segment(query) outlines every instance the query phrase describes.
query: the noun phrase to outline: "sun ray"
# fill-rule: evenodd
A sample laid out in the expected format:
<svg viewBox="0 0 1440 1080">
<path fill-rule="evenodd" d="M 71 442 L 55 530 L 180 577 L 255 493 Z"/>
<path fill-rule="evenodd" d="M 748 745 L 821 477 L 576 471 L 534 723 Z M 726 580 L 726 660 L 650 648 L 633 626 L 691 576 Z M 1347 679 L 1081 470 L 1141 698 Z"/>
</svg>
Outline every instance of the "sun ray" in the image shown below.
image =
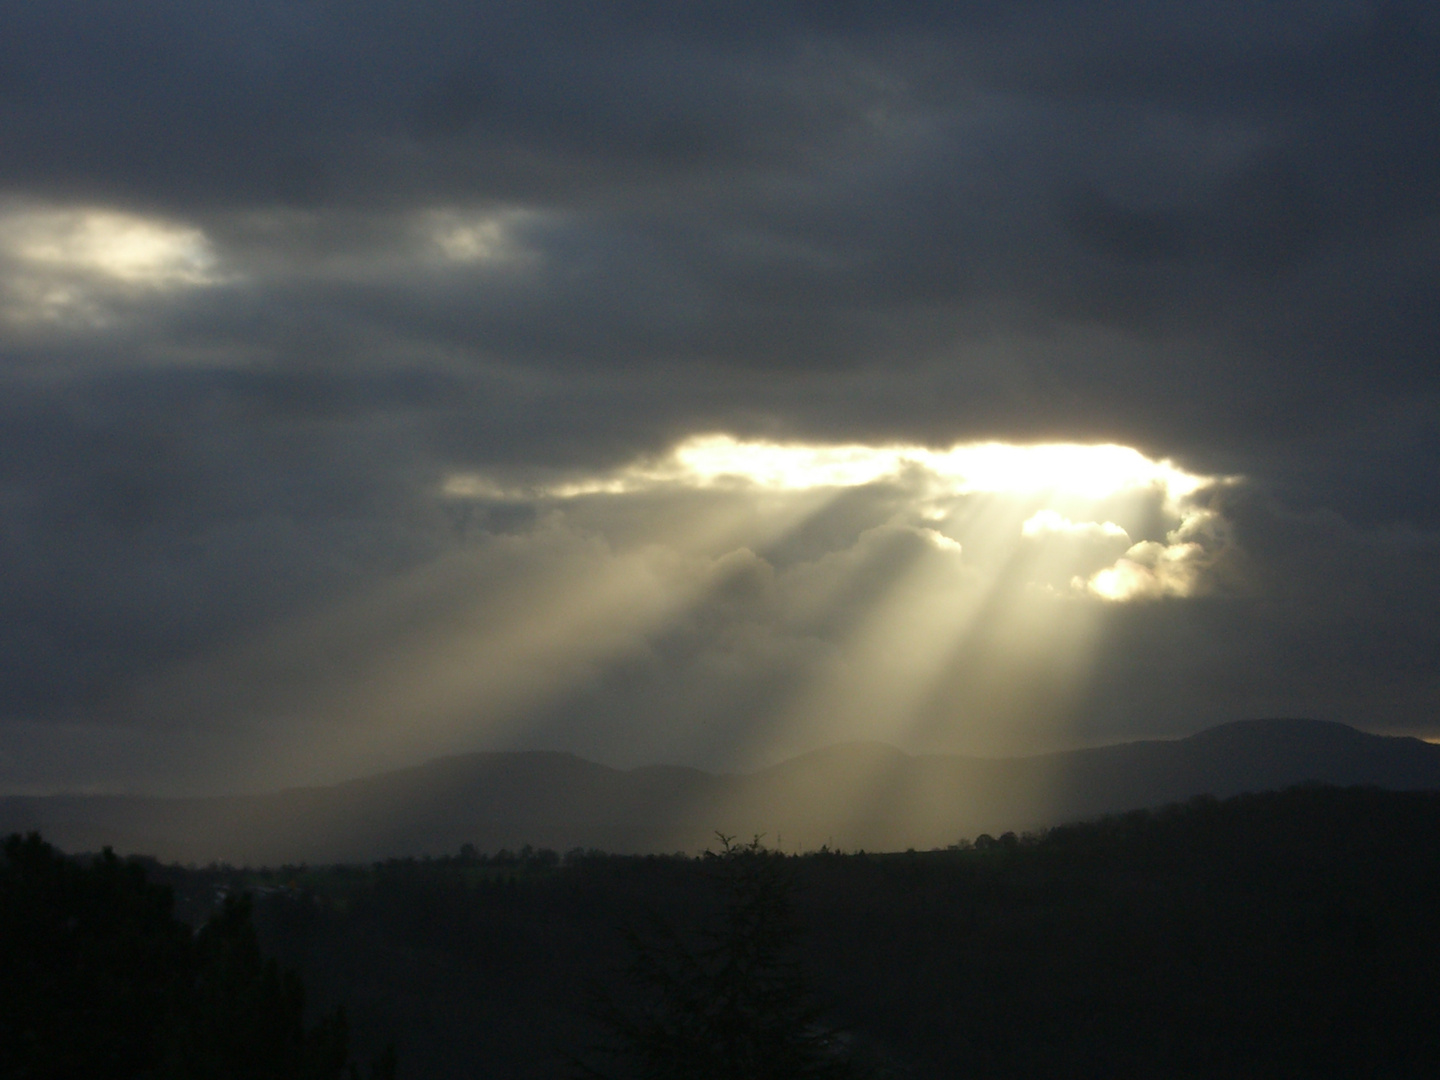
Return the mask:
<svg viewBox="0 0 1440 1080">
<path fill-rule="evenodd" d="M 572 714 L 626 686 L 641 686 L 642 698 L 614 699 L 606 746 L 670 747 L 667 757 L 702 761 L 722 749 L 728 761 L 749 767 L 838 740 L 881 740 L 910 749 L 1007 749 L 1006 728 L 1036 734 L 1082 691 L 1103 601 L 1094 583 L 1144 545 L 1198 544 L 1190 524 L 1208 514 L 1193 498 L 1210 481 L 1124 448 L 959 446 L 950 448 L 781 445 L 706 435 L 616 470 L 545 477 L 461 472 L 440 478 L 434 493 L 467 539 L 448 555 L 398 576 L 386 585 L 188 667 L 138 694 L 139 706 L 174 714 L 225 713 L 269 731 L 249 769 L 273 782 L 296 782 L 322 769 L 331 780 L 476 747 L 562 746 L 583 732 Z M 695 624 L 732 637 L 694 638 L 698 667 L 666 673 L 665 641 Z M 770 594 L 740 616 L 730 600 L 737 572 Z M 764 647 L 751 657 L 722 651 L 753 638 Z M 857 779 L 856 798 L 880 797 Z M 508 530 L 485 531 L 495 513 Z"/>
</svg>

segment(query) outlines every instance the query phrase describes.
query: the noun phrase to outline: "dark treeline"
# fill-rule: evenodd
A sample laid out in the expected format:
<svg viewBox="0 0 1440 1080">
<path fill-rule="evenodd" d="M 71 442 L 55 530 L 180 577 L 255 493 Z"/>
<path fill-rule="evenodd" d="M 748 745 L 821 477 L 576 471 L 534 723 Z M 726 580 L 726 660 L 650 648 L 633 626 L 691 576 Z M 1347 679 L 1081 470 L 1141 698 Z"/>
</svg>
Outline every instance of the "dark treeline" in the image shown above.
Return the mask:
<svg viewBox="0 0 1440 1080">
<path fill-rule="evenodd" d="M 345 1016 L 338 1008 L 306 1020 L 304 987 L 296 974 L 261 956 L 247 894 L 227 895 L 198 932 L 175 917 L 170 888 L 147 880 L 142 863 L 121 861 L 108 850 L 95 859 L 67 859 L 33 834 L 8 838 L 0 852 L 0 1076 L 26 1080 L 71 1080 L 83 1076 L 114 1080 L 358 1080 L 359 1073 L 349 1057 Z M 372 1080 L 394 1078 L 394 1056 L 386 1052 L 371 1068 Z"/>
<path fill-rule="evenodd" d="M 721 1040 L 734 1018 L 711 1006 L 728 993 L 754 1032 L 769 1031 L 814 1075 L 925 1077 L 1427 1077 L 1440 1074 L 1440 920 L 1440 794 L 1307 787 L 1219 802 L 1210 799 L 1022 836 L 982 837 L 946 850 L 883 854 L 825 851 L 786 856 L 748 845 L 704 859 L 527 850 L 392 861 L 371 866 L 247 872 L 150 867 L 198 920 L 219 889 L 250 888 L 260 941 L 269 954 L 299 971 L 321 1011 L 345 1005 L 357 1057 L 397 1045 L 401 1077 L 509 1077 L 729 1075 L 721 1071 L 664 1071 L 670 1044 Z M 749 974 L 727 959 L 744 954 Z"/>
</svg>

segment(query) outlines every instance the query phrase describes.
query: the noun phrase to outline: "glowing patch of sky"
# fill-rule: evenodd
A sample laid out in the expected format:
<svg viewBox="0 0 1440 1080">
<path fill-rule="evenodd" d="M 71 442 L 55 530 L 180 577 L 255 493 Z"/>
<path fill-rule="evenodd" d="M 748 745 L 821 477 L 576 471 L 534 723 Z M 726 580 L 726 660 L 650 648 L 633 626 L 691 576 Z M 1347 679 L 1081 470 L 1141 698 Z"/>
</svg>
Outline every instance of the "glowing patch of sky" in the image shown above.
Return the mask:
<svg viewBox="0 0 1440 1080">
<path fill-rule="evenodd" d="M 52 208 L 13 203 L 0 206 L 0 312 L 10 324 L 45 323 L 101 326 L 109 321 L 115 299 L 213 285 L 230 280 L 204 231 L 176 222 L 103 208 Z"/>
<path fill-rule="evenodd" d="M 11 257 L 34 266 L 65 272 L 88 272 L 132 285 L 155 288 L 208 284 L 218 281 L 217 258 L 202 230 L 150 218 L 103 209 L 74 210 L 14 211 L 0 215 L 0 244 Z"/>
<path fill-rule="evenodd" d="M 518 234 L 520 227 L 538 217 L 533 211 L 511 209 L 478 213 L 444 209 L 427 212 L 422 218 L 422 230 L 435 250 L 448 262 L 459 264 L 516 266 L 535 262 L 539 257 L 537 252 L 525 244 Z"/>
</svg>

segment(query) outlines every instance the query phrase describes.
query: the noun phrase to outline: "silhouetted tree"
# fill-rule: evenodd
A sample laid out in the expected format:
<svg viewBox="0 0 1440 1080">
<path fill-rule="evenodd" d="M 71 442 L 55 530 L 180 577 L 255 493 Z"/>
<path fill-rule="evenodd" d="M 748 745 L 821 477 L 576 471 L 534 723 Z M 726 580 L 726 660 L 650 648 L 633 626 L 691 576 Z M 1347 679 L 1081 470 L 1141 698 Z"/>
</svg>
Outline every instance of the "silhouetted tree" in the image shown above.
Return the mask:
<svg viewBox="0 0 1440 1080">
<path fill-rule="evenodd" d="M 822 1023 L 793 953 L 798 931 L 792 909 L 793 882 L 783 855 L 766 850 L 757 838 L 743 845 L 721 836 L 721 850 L 705 857 L 721 892 L 718 916 L 688 935 L 657 918 L 648 934 L 626 933 L 633 954 L 627 975 L 642 997 L 639 1005 L 622 1007 L 611 994 L 601 994 L 594 1013 L 611 1037 L 602 1051 L 618 1062 L 624 1075 L 651 1080 L 759 1080 L 814 1077 L 842 1078 L 862 1075 Z M 605 1072 L 583 1064 L 579 1070 L 587 1076 L 604 1076 Z"/>
<path fill-rule="evenodd" d="M 304 1023 L 304 989 L 294 972 L 280 970 L 275 961 L 262 958 L 253 927 L 249 898 L 242 896 L 227 898 L 221 910 L 195 936 L 196 967 L 189 1002 L 166 1037 L 166 1054 L 158 1074 L 164 1080 L 202 1076 L 222 1080 L 264 1076 L 287 1080 L 328 1080 L 342 1076 L 347 1062 L 347 1028 L 341 1010 L 320 1017 L 312 1028 Z"/>
<path fill-rule="evenodd" d="M 123 863 L 108 851 L 86 867 L 61 857 L 35 833 L 27 837 L 11 836 L 4 844 L 0 880 L 0 1075 L 18 1077 L 137 1076 L 154 1067 L 159 1057 L 159 1037 L 164 1020 L 182 1006 L 193 961 L 189 929 L 173 918 L 169 890 L 148 884 L 140 867 Z"/>
</svg>

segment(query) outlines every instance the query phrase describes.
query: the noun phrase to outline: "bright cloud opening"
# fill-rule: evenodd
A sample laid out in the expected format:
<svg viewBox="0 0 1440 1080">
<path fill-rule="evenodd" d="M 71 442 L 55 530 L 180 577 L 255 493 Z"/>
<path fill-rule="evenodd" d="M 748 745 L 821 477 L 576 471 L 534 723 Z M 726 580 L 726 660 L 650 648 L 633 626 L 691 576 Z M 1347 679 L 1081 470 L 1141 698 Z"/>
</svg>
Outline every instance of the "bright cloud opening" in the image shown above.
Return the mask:
<svg viewBox="0 0 1440 1080">
<path fill-rule="evenodd" d="M 1049 578 L 1073 594 L 1116 602 L 1194 595 L 1204 588 L 1206 571 L 1225 541 L 1214 514 L 1195 503 L 1198 492 L 1231 479 L 1190 473 L 1168 460 L 1152 460 L 1133 448 L 1116 445 L 971 443 L 940 450 L 911 445 L 813 444 L 742 440 L 720 433 L 687 438 L 662 456 L 638 460 L 608 472 L 513 487 L 478 473 L 453 473 L 441 487 L 448 498 L 565 500 L 681 490 L 753 491 L 778 495 L 835 491 L 885 483 L 912 492 L 908 521 L 925 525 L 935 537 L 961 544 L 977 523 L 962 512 L 970 498 L 985 495 L 994 505 L 984 522 L 992 532 L 1010 530 L 1010 540 L 1044 541 Z M 1164 538 L 1137 536 L 1099 511 L 1129 504 L 1146 504 L 1171 525 Z M 1013 509 L 1026 515 L 1017 521 Z"/>
<path fill-rule="evenodd" d="M 724 434 L 707 434 L 686 439 L 661 458 L 633 463 L 611 473 L 545 486 L 536 492 L 563 498 L 594 494 L 618 494 L 675 484 L 694 487 L 747 486 L 779 491 L 861 486 L 917 473 L 928 478 L 936 495 L 987 493 L 1014 495 L 1050 494 L 1097 500 L 1124 492 L 1149 489 L 1162 490 L 1169 500 L 1181 500 L 1217 479 L 1187 473 L 1167 460 L 1153 461 L 1132 448 L 1112 445 L 965 443 L 940 451 L 914 445 L 808 444 L 740 440 Z M 460 495 L 466 488 L 494 486 L 471 474 L 449 477 L 446 491 Z"/>
<path fill-rule="evenodd" d="M 685 440 L 659 468 L 636 471 L 634 481 L 688 479 L 701 484 L 742 483 L 784 490 L 862 485 L 899 477 L 913 470 L 928 475 L 944 494 L 994 493 L 1016 495 L 1047 493 L 1097 499 L 1128 490 L 1162 487 L 1173 497 L 1187 496 L 1206 483 L 1206 478 L 1190 475 L 1167 461 L 1153 462 L 1133 449 L 1116 445 L 1054 444 L 1025 445 L 994 443 L 962 444 L 940 451 L 918 446 L 810 445 L 738 440 L 726 435 L 706 435 Z"/>
</svg>

